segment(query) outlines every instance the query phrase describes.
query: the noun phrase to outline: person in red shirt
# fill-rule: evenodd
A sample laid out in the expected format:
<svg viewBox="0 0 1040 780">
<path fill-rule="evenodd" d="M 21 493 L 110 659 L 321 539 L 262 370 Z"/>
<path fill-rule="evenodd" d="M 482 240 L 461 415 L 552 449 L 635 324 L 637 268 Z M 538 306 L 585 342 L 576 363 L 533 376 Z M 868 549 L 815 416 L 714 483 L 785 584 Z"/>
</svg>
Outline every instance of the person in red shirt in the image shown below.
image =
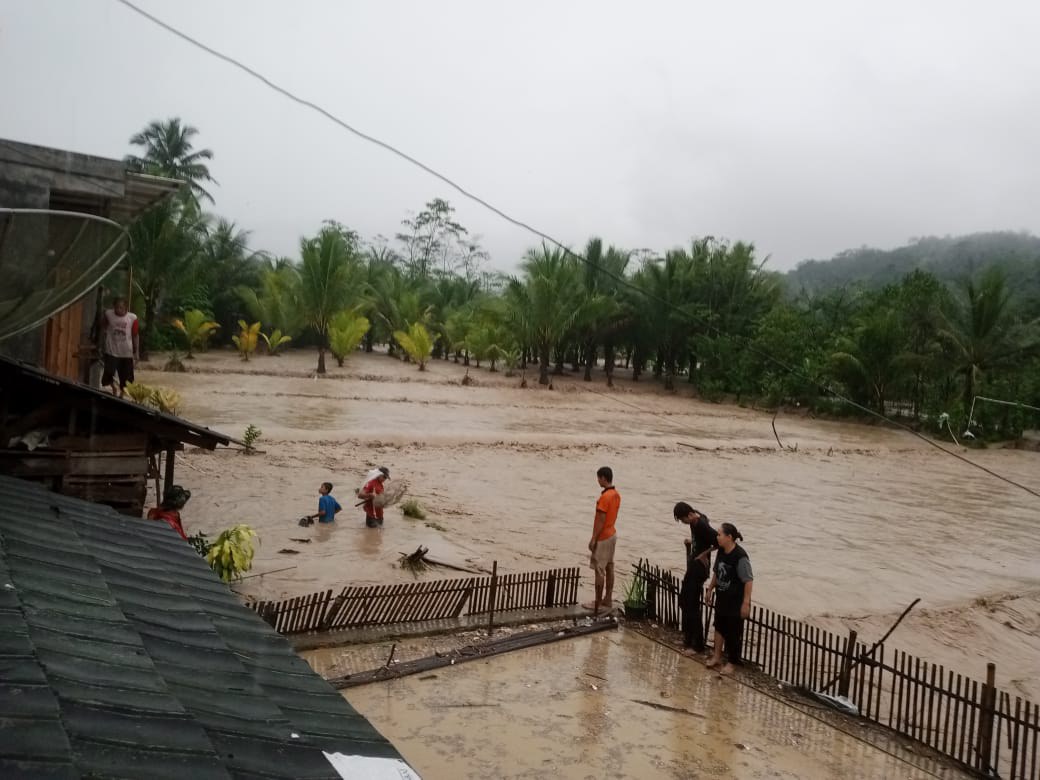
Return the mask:
<svg viewBox="0 0 1040 780">
<path fill-rule="evenodd" d="M 381 527 L 383 523 L 383 503 L 379 496 L 384 493 L 383 483 L 390 478 L 389 468 L 381 467 L 369 473 L 365 484 L 358 493 L 357 497 L 363 500 L 366 526 L 370 528 Z"/>
<path fill-rule="evenodd" d="M 621 502 L 620 495 L 614 486 L 612 468 L 604 466 L 597 470 L 597 479 L 601 488 L 601 495 L 597 501 L 593 533 L 588 547 L 590 552 L 590 565 L 595 571 L 595 602 L 582 606 L 592 610 L 594 615 L 598 614 L 601 606 L 609 611 L 613 606 L 612 594 L 614 583 L 614 558 L 617 535 L 615 525 Z"/>
<path fill-rule="evenodd" d="M 178 485 L 173 485 L 165 494 L 160 505 L 149 510 L 147 516 L 148 520 L 160 520 L 165 522 L 187 542 L 188 538 L 183 528 L 180 511 L 191 497 L 191 492 Z"/>
</svg>

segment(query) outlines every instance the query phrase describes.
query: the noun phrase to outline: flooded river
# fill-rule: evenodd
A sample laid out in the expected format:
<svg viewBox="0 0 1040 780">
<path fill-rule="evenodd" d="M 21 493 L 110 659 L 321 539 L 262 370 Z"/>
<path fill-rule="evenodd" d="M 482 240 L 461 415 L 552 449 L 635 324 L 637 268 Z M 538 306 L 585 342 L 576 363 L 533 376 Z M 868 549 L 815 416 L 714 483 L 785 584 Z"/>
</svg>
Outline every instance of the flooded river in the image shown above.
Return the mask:
<svg viewBox="0 0 1040 780">
<path fill-rule="evenodd" d="M 510 571 L 585 565 L 597 488 L 595 470 L 610 465 L 622 497 L 617 554 L 621 573 L 640 558 L 681 569 L 685 528 L 672 521 L 671 506 L 686 499 L 717 522 L 734 522 L 742 533 L 756 573 L 755 600 L 780 612 L 842 632 L 856 627 L 862 641 L 873 642 L 914 598 L 923 601 L 888 643 L 980 679 L 993 660 L 1002 688 L 1040 701 L 1040 499 L 959 462 L 909 434 L 886 428 L 781 415 L 776 422 L 780 451 L 767 413 L 666 394 L 652 382 L 619 382 L 615 391 L 574 377 L 554 378 L 554 390 L 519 387 L 519 379 L 472 369 L 475 386 L 462 386 L 463 367 L 435 360 L 424 373 L 384 355 L 357 355 L 322 379 L 313 378 L 314 353 L 295 353 L 243 363 L 225 352 L 200 355 L 188 375 L 140 371 L 143 382 L 178 389 L 184 398 L 182 416 L 237 437 L 250 422 L 263 430 L 258 455 L 190 450 L 178 460 L 178 481 L 194 491 L 184 516 L 187 530 L 213 533 L 237 521 L 252 524 L 263 538 L 253 571 L 290 570 L 244 580 L 236 588 L 257 598 L 279 598 L 347 584 L 407 581 L 412 576 L 396 566 L 399 554 L 426 545 L 433 557 L 465 566 Z M 426 521 L 405 519 L 397 507 L 388 508 L 384 529 L 366 529 L 352 498 L 369 467 L 385 464 L 427 511 Z M 1040 490 L 1040 453 L 993 449 L 962 454 L 998 472 Z M 333 526 L 298 527 L 296 518 L 316 511 L 318 485 L 328 479 L 345 510 Z"/>
</svg>

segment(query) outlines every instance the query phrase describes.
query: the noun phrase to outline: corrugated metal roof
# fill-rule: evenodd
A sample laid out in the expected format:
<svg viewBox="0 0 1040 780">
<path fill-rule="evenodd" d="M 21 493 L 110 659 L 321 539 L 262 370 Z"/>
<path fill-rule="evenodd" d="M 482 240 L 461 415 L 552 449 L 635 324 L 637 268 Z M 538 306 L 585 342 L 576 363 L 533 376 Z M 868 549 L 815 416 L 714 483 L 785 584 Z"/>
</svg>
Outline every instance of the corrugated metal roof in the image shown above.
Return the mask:
<svg viewBox="0 0 1040 780">
<path fill-rule="evenodd" d="M 165 524 L 123 516 L 108 508 L 51 493 L 28 482 L 0 476 L 0 723 L 0 777 L 70 777 L 225 778 L 229 777 L 338 778 L 322 751 L 399 758 L 398 752 L 255 613 L 242 606 L 199 556 Z"/>
</svg>

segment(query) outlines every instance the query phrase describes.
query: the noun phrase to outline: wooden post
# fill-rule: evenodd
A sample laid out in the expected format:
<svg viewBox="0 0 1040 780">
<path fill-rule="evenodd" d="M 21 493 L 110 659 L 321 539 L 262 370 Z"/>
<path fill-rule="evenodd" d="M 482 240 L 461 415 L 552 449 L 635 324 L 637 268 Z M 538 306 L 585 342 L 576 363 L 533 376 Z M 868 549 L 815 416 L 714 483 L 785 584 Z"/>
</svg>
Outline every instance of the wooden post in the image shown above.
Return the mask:
<svg viewBox="0 0 1040 780">
<path fill-rule="evenodd" d="M 849 693 L 851 674 L 855 654 L 855 650 L 858 636 L 856 630 L 850 630 L 840 672 L 838 691 L 839 696 L 847 698 Z"/>
<path fill-rule="evenodd" d="M 995 709 L 996 694 L 995 681 L 995 663 L 988 663 L 986 682 L 982 690 L 982 705 L 978 727 L 976 744 L 977 748 L 975 767 L 988 776 L 990 767 Z"/>
<path fill-rule="evenodd" d="M 496 599 L 497 583 L 497 560 L 494 561 L 489 590 L 489 607 L 488 634 L 490 635 L 493 630 L 493 623 Z"/>
<path fill-rule="evenodd" d="M 175 462 L 175 448 L 171 446 L 165 450 L 166 459 L 164 481 L 163 496 L 173 487 L 175 474 L 174 472 Z M 162 497 L 159 497 L 160 504 Z"/>
<path fill-rule="evenodd" d="M 555 606 L 556 573 L 556 572 L 552 571 L 548 574 L 548 579 L 546 592 L 545 605 L 547 608 L 551 608 Z"/>
</svg>

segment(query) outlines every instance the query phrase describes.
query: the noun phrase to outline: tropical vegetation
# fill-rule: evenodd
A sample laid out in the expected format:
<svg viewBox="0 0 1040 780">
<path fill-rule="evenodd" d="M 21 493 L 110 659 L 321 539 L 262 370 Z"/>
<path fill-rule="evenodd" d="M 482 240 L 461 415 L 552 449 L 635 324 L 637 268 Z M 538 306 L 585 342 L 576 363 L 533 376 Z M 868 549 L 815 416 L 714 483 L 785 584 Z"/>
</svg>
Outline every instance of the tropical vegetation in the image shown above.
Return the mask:
<svg viewBox="0 0 1040 780">
<path fill-rule="evenodd" d="M 197 148 L 198 130 L 175 119 L 151 124 L 130 140 L 140 154 L 127 159 L 137 169 L 184 180 L 182 193 L 147 212 L 131 226 L 132 245 L 123 277 L 141 320 L 145 348 L 235 342 L 247 358 L 262 337 L 271 356 L 290 346 L 317 351 L 316 373 L 325 374 L 328 351 L 341 367 L 357 350 L 385 352 L 424 371 L 437 361 L 450 361 L 481 370 L 530 373 L 546 388 L 561 374 L 610 386 L 620 377 L 710 399 L 769 406 L 790 405 L 825 414 L 876 414 L 934 428 L 943 412 L 979 437 L 1013 435 L 1040 422 L 1028 406 L 1040 407 L 1040 239 L 1014 234 L 948 239 L 920 239 L 898 251 L 854 250 L 825 263 L 810 261 L 786 276 L 771 271 L 752 243 L 705 237 L 659 251 L 631 251 L 594 236 L 577 248 L 538 243 L 517 258 L 496 258 L 515 274 L 491 273 L 480 239 L 461 224 L 450 202 L 436 197 L 403 219 L 393 238 L 367 238 L 332 218 L 300 240 L 297 257 L 275 257 L 250 247 L 250 233 L 202 209 L 213 202 L 212 151 Z M 978 395 L 1025 405 L 977 405 L 972 420 L 967 419 Z M 947 259 L 959 273 L 945 273 Z"/>
</svg>

